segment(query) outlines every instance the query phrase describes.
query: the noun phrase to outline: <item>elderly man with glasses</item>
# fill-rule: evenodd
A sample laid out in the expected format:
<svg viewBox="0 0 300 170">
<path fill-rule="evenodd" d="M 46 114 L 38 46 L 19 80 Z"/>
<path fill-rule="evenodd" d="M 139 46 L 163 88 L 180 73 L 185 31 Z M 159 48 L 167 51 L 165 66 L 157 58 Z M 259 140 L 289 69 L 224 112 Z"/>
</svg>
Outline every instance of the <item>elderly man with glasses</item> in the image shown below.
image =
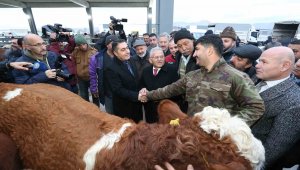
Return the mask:
<svg viewBox="0 0 300 170">
<path fill-rule="evenodd" d="M 44 83 L 51 84 L 63 87 L 69 90 L 71 86 L 65 81 L 66 77 L 62 75 L 68 75 L 67 69 L 65 65 L 57 62 L 57 56 L 55 53 L 47 51 L 46 48 L 47 45 L 41 37 L 35 34 L 29 34 L 24 37 L 23 41 L 23 45 L 24 49 L 23 54 L 20 58 L 17 59 L 17 62 L 28 62 L 32 64 L 28 70 L 13 70 L 13 74 L 15 78 L 15 82 L 18 84 L 23 84 Z"/>
</svg>

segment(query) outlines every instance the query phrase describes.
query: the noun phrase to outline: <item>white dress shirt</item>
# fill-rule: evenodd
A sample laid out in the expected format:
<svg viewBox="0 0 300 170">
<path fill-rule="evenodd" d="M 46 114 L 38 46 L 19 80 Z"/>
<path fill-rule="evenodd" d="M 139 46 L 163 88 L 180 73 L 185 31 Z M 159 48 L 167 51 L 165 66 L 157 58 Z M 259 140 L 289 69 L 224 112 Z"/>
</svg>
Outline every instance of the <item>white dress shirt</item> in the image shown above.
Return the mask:
<svg viewBox="0 0 300 170">
<path fill-rule="evenodd" d="M 261 87 L 260 91 L 258 92 L 260 93 L 278 84 L 288 79 L 290 76 L 287 77 L 279 80 L 267 81 L 266 80 L 267 85 Z"/>
</svg>

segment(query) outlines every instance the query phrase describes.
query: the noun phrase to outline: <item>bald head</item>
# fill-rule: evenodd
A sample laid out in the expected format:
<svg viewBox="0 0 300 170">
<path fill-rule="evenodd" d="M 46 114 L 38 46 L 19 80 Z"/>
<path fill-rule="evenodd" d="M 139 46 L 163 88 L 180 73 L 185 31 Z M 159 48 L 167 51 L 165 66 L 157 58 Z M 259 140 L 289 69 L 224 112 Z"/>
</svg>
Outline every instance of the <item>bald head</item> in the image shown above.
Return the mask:
<svg viewBox="0 0 300 170">
<path fill-rule="evenodd" d="M 288 77 L 291 73 L 292 72 L 295 60 L 294 54 L 292 50 L 290 48 L 281 46 L 279 47 L 274 47 L 264 51 L 259 59 L 259 63 L 256 65 L 257 73 L 257 77 L 263 80 L 269 81 L 282 79 Z"/>
<path fill-rule="evenodd" d="M 39 35 L 33 34 L 28 34 L 24 36 L 23 41 L 24 45 L 28 45 L 33 44 L 38 40 L 42 40 L 42 39 Z"/>
<path fill-rule="evenodd" d="M 267 54 L 267 56 L 276 58 L 279 62 L 283 62 L 285 60 L 289 61 L 293 63 L 294 63 L 295 59 L 294 53 L 293 52 L 290 48 L 281 46 L 279 47 L 274 47 L 269 49 L 263 52 Z"/>
<path fill-rule="evenodd" d="M 26 50 L 26 52 L 30 52 L 30 55 L 35 58 L 41 59 L 47 53 L 46 44 L 42 38 L 38 35 L 34 34 L 28 34 L 24 37 L 23 41 L 23 45 Z"/>
</svg>

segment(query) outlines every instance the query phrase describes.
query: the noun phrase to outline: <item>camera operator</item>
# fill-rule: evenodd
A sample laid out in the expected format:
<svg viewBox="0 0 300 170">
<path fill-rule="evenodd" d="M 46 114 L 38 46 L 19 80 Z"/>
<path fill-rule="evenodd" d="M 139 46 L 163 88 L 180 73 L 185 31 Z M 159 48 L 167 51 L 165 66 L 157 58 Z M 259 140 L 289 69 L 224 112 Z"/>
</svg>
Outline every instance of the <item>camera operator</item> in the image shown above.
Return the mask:
<svg viewBox="0 0 300 170">
<path fill-rule="evenodd" d="M 40 36 L 33 34 L 27 34 L 24 38 L 24 51 L 22 56 L 15 61 L 18 62 L 28 62 L 34 65 L 28 71 L 18 70 L 13 70 L 13 74 L 15 78 L 15 82 L 18 84 L 27 84 L 42 83 L 46 83 L 56 85 L 70 90 L 70 84 L 66 83 L 64 78 L 59 76 L 56 72 L 61 73 L 67 74 L 68 72 L 64 64 L 61 65 L 61 68 L 56 68 L 55 64 L 57 59 L 57 55 L 52 52 L 47 52 L 46 48 L 46 44 Z M 61 70 L 56 69 L 62 69 Z"/>
<path fill-rule="evenodd" d="M 119 39 L 125 39 L 123 40 L 127 41 L 127 38 L 125 32 L 121 23 L 122 22 L 127 22 L 127 19 L 117 19 L 112 16 L 110 17 L 111 21 L 109 24 L 109 32 L 108 30 L 104 37 L 104 38 L 98 40 L 95 45 L 95 48 L 99 50 L 97 51 L 102 51 L 100 50 L 106 49 L 106 45 L 105 43 L 106 37 L 107 37 L 111 35 L 117 35 Z"/>
<path fill-rule="evenodd" d="M 11 41 L 11 45 L 9 49 L 5 50 L 4 56 L 4 60 L 8 63 L 11 63 L 15 61 L 21 56 L 22 56 L 22 44 L 23 38 L 18 38 L 12 37 Z M 12 69 L 6 69 L 1 71 L 0 78 L 1 81 L 10 83 L 14 83 L 14 79 L 12 73 Z M 10 64 L 8 64 L 7 67 L 8 68 Z"/>
<path fill-rule="evenodd" d="M 72 76 L 67 82 L 69 83 L 71 87 L 71 91 L 77 94 L 78 94 L 77 80 L 75 74 L 76 76 L 76 66 L 74 62 L 72 61 L 71 56 L 72 53 L 75 47 L 75 41 L 73 36 L 71 36 L 69 32 L 64 32 L 58 33 L 60 34 L 68 37 L 69 38 L 65 38 L 68 40 L 66 45 L 63 44 L 66 42 L 60 42 L 58 34 L 56 32 L 52 32 L 50 35 L 49 39 L 49 43 L 50 43 L 47 49 L 50 51 L 54 52 L 58 55 L 63 55 L 67 57 L 62 61 L 67 67 L 69 72 Z"/>
</svg>

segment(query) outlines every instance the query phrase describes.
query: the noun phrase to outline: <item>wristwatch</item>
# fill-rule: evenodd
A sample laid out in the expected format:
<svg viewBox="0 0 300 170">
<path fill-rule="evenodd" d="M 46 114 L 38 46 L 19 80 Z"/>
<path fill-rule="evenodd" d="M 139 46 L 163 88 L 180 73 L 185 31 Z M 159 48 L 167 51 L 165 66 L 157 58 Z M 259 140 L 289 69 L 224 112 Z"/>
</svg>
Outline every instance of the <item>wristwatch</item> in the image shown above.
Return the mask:
<svg viewBox="0 0 300 170">
<path fill-rule="evenodd" d="M 10 70 L 14 68 L 9 64 L 12 62 L 7 62 L 6 65 L 7 69 Z"/>
</svg>

